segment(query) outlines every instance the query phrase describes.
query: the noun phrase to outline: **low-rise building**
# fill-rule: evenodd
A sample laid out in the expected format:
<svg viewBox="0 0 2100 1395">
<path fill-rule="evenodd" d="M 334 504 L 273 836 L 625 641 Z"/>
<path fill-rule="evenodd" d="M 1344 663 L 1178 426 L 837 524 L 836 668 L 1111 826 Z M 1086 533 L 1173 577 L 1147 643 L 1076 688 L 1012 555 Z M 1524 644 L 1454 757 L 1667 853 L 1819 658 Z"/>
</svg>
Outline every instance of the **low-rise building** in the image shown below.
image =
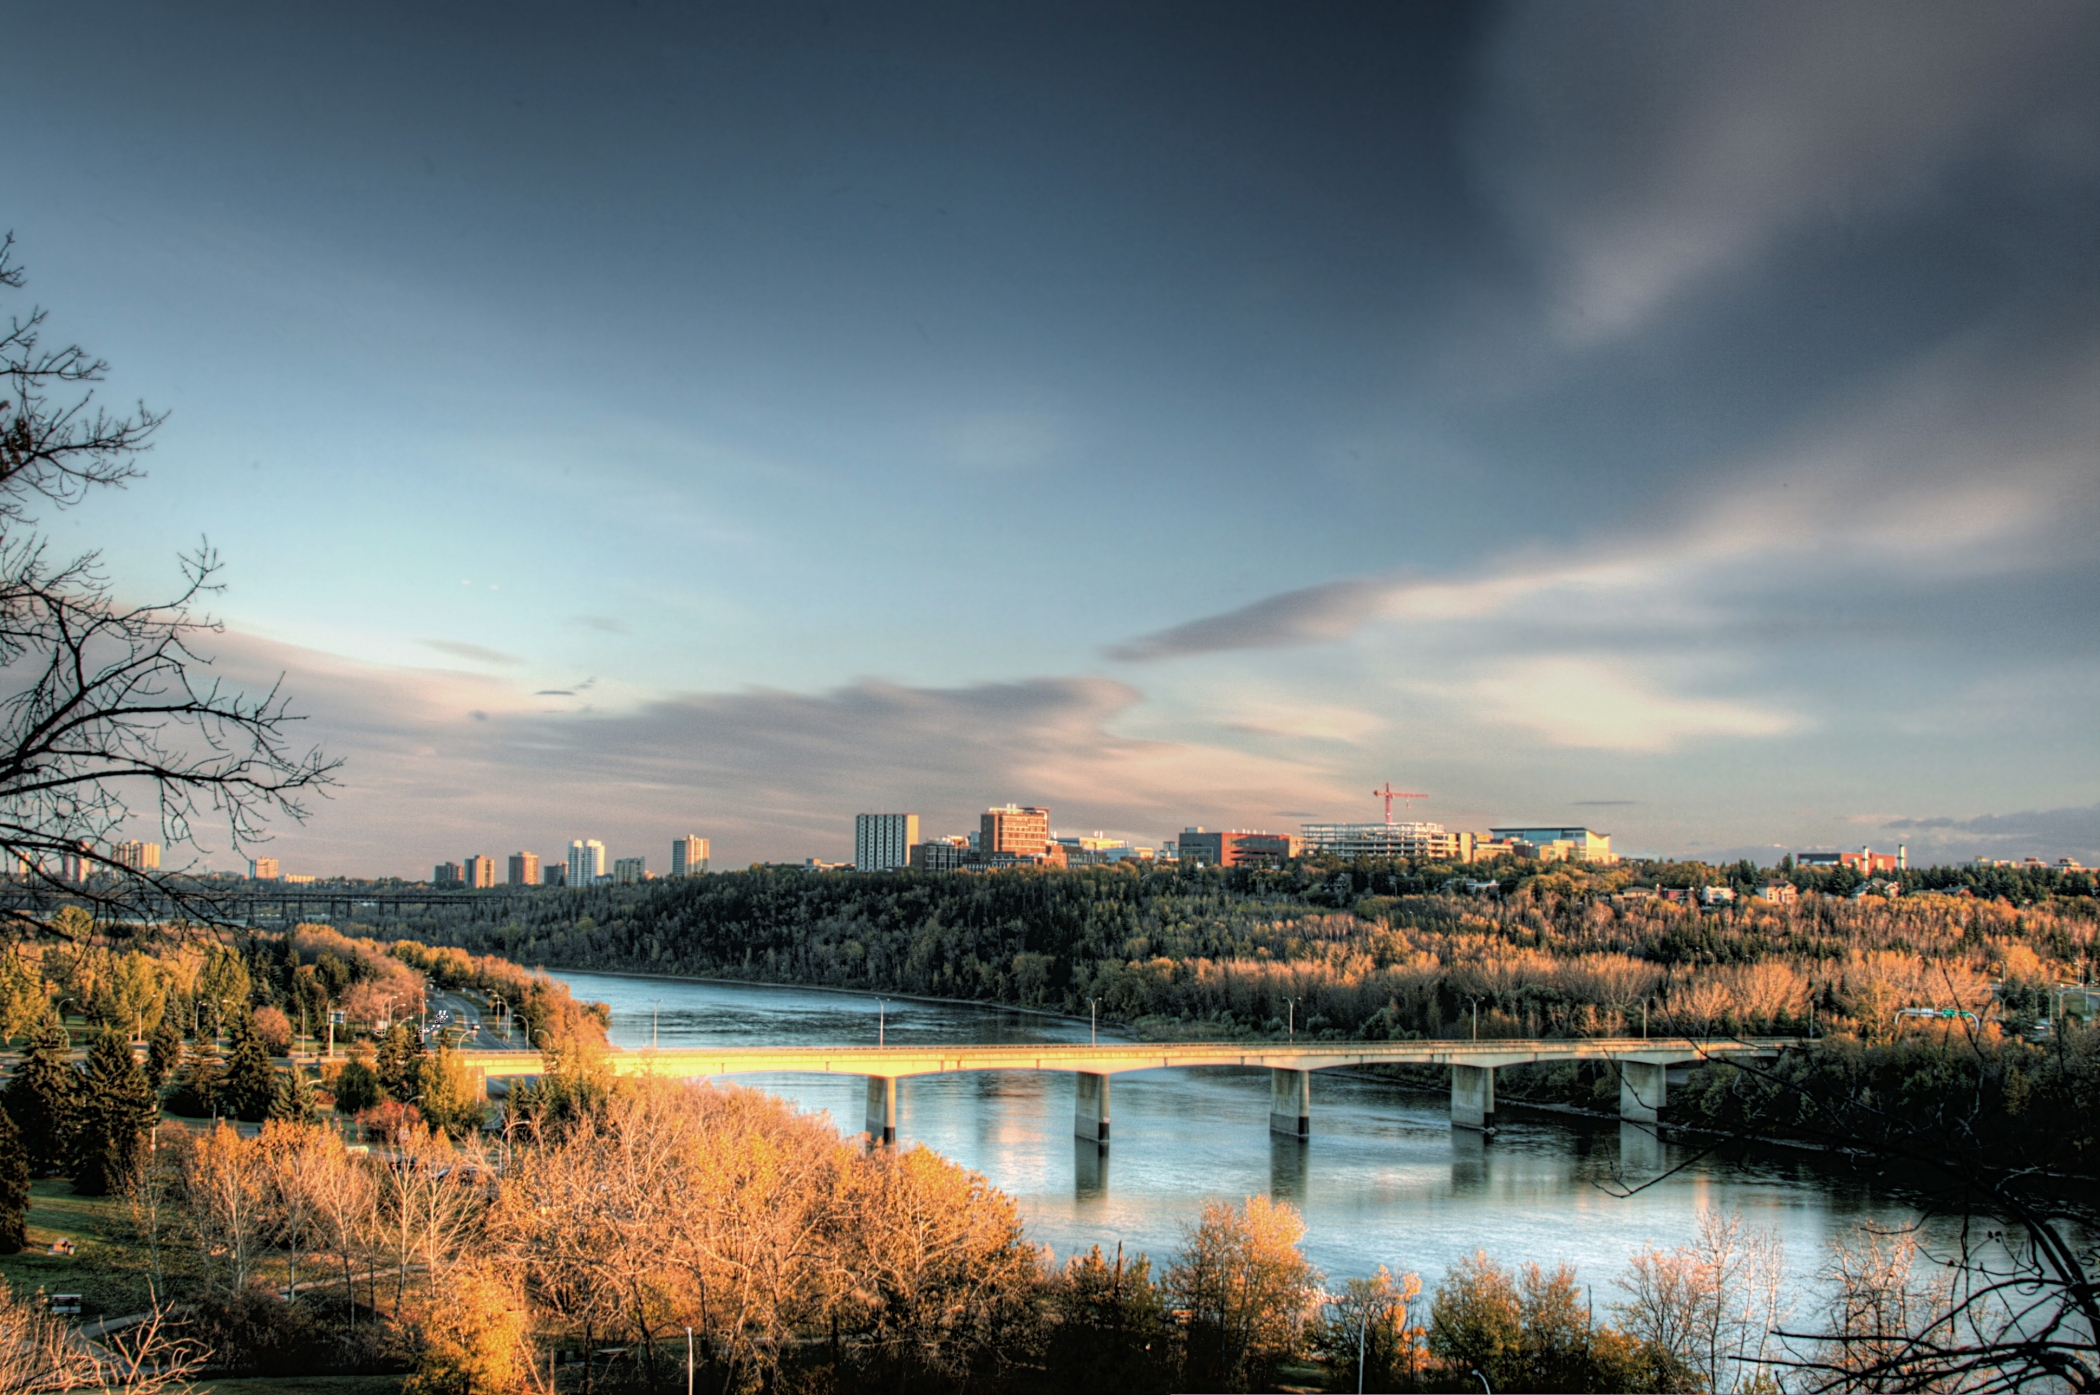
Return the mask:
<svg viewBox="0 0 2100 1395">
<path fill-rule="evenodd" d="M 1799 891 L 1791 882 L 1778 881 L 1765 884 L 1757 893 L 1759 899 L 1767 903 L 1781 905 L 1792 905 L 1798 903 Z"/>
<path fill-rule="evenodd" d="M 963 868 L 972 850 L 967 837 L 957 836 L 947 838 L 927 840 L 913 845 L 910 851 L 909 865 L 912 870 L 934 872 L 954 872 Z"/>
<path fill-rule="evenodd" d="M 1383 822 L 1379 823 L 1309 823 L 1301 826 L 1303 851 L 1345 858 L 1394 858 L 1454 862 L 1472 861 L 1473 835 L 1449 832 L 1440 824 L 1425 822 Z M 1184 861 L 1189 858 L 1184 834 Z"/>
<path fill-rule="evenodd" d="M 1585 827 L 1497 826 L 1490 830 L 1493 839 L 1532 845 L 1531 856 L 1540 861 L 1570 861 L 1604 865 L 1616 863 L 1618 859 L 1611 849 L 1610 835 L 1596 832 Z"/>
<path fill-rule="evenodd" d="M 1700 903 L 1709 906 L 1732 903 L 1737 899 L 1737 894 L 1733 887 L 1708 885 L 1700 889 Z"/>
<path fill-rule="evenodd" d="M 1826 870 L 1845 868 L 1870 876 L 1898 872 L 1900 861 L 1899 854 L 1875 853 L 1863 846 L 1857 851 L 1823 852 L 1806 852 L 1795 854 L 1795 864 L 1802 868 Z"/>
<path fill-rule="evenodd" d="M 1247 830 L 1207 830 L 1199 827 L 1184 830 L 1177 841 L 1181 861 L 1213 867 L 1275 866 L 1300 855 L 1305 843 L 1300 837 Z"/>
</svg>

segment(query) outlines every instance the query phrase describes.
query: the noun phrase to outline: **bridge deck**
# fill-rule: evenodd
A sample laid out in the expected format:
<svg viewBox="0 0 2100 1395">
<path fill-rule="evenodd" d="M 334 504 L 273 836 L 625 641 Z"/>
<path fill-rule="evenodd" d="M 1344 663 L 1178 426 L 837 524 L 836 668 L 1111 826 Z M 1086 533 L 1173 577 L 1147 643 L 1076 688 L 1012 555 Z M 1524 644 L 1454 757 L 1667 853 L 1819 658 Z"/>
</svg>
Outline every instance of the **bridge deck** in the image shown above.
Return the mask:
<svg viewBox="0 0 2100 1395">
<path fill-rule="evenodd" d="M 1772 1055 L 1800 1038 L 1725 1039 L 1629 1038 L 1357 1043 L 1049 1043 L 1010 1045 L 922 1044 L 871 1046 L 765 1046 L 613 1051 L 607 1060 L 617 1074 L 691 1078 L 756 1073 L 842 1074 L 887 1079 L 943 1073 L 1001 1070 L 1053 1071 L 1105 1075 L 1174 1068 L 1224 1066 L 1309 1071 L 1380 1064 L 1462 1065 L 1489 1068 L 1546 1061 L 1603 1060 L 1664 1065 L 1741 1055 Z M 461 1054 L 467 1067 L 490 1077 L 536 1076 L 546 1069 L 539 1052 L 472 1051 Z"/>
</svg>

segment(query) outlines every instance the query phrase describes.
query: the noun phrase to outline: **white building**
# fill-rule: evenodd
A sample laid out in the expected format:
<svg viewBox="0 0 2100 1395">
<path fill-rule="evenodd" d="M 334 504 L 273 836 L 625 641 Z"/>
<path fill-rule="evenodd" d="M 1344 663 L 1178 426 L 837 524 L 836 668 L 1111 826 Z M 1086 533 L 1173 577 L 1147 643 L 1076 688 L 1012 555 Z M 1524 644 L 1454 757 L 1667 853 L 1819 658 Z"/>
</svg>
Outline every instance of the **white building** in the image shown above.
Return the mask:
<svg viewBox="0 0 2100 1395">
<path fill-rule="evenodd" d="M 709 840 L 691 834 L 672 841 L 671 848 L 670 876 L 675 877 L 695 876 L 709 871 L 710 845 Z"/>
<path fill-rule="evenodd" d="M 644 857 L 616 859 L 613 866 L 613 882 L 620 884 L 635 884 L 645 881 L 647 877 Z"/>
<path fill-rule="evenodd" d="M 606 854 L 605 844 L 597 840 L 574 840 L 569 846 L 567 885 L 574 887 L 594 885 L 605 876 Z"/>
<path fill-rule="evenodd" d="M 1341 857 L 1409 858 L 1442 861 L 1470 861 L 1471 843 L 1470 835 L 1449 833 L 1441 824 L 1422 822 L 1307 824 L 1301 826 L 1306 851 L 1325 853 Z"/>
<path fill-rule="evenodd" d="M 855 815 L 854 867 L 856 871 L 867 872 L 904 869 L 910 865 L 910 849 L 919 842 L 919 817 L 911 813 L 873 813 Z"/>
</svg>

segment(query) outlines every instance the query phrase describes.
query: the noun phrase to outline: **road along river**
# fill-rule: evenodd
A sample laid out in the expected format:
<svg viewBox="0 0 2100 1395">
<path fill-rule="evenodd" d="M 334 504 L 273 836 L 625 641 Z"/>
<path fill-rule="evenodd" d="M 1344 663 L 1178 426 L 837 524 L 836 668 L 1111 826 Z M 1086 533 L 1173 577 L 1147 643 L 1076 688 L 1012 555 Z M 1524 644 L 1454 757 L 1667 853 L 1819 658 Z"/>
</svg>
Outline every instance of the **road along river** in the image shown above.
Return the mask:
<svg viewBox="0 0 2100 1395">
<path fill-rule="evenodd" d="M 1811 1155 L 1770 1150 L 1748 1158 L 1705 1159 L 1631 1196 L 1614 1195 L 1620 1183 L 1653 1180 L 1689 1154 L 1632 1126 L 1504 1107 L 1492 1139 L 1449 1127 L 1449 1095 L 1331 1073 L 1314 1075 L 1310 1139 L 1303 1142 L 1270 1134 L 1268 1072 L 1213 1068 L 1124 1074 L 1114 1078 L 1113 1141 L 1105 1149 L 1073 1138 L 1075 1076 L 1001 1071 L 908 1078 L 899 1082 L 899 1146 L 923 1144 L 982 1174 L 1017 1200 L 1032 1238 L 1064 1256 L 1096 1243 L 1166 1259 L 1205 1200 L 1265 1194 L 1300 1207 L 1307 1223 L 1306 1254 L 1335 1282 L 1376 1268 L 1419 1272 L 1431 1287 L 1453 1261 L 1479 1248 L 1505 1263 L 1571 1261 L 1603 1314 L 1629 1255 L 1649 1245 L 1678 1246 L 1693 1237 L 1701 1208 L 1739 1211 L 1748 1225 L 1778 1230 L 1799 1291 L 1813 1288 L 1830 1235 L 1861 1220 L 1906 1221 L 1913 1213 L 1897 1199 L 1845 1181 Z M 975 1004 L 888 1000 L 833 992 L 557 971 L 578 997 L 611 1005 L 613 1044 L 626 1048 L 839 1043 L 1002 1042 L 1087 1041 L 1088 1023 Z M 747 1075 L 728 1082 L 764 1090 L 828 1116 L 846 1134 L 860 1133 L 867 1103 L 864 1081 L 848 1076 Z"/>
</svg>

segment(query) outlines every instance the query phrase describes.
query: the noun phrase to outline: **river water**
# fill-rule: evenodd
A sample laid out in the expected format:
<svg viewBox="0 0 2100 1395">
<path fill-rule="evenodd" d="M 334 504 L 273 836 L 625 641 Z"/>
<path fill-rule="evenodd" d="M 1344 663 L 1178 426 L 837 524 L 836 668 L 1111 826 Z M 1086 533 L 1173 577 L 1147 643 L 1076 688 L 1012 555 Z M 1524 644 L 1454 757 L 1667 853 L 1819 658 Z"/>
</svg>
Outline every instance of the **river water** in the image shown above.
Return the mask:
<svg viewBox="0 0 2100 1395">
<path fill-rule="evenodd" d="M 1417 1271 L 1430 1288 L 1456 1259 L 1480 1249 L 1503 1262 L 1572 1262 L 1602 1315 L 1630 1255 L 1650 1245 L 1679 1246 L 1694 1236 L 1702 1207 L 1740 1213 L 1746 1224 L 1779 1232 L 1797 1293 L 1814 1290 L 1831 1235 L 1862 1220 L 1895 1224 L 1914 1214 L 1898 1200 L 1844 1180 L 1812 1156 L 1773 1149 L 1749 1158 L 1704 1158 L 1663 1177 L 1691 1155 L 1632 1126 L 1504 1107 L 1493 1139 L 1448 1127 L 1448 1098 L 1379 1081 L 1315 1073 L 1310 1140 L 1274 1138 L 1268 1131 L 1269 1084 L 1266 1071 L 1203 1069 L 1142 1072 L 1112 1078 L 1112 1142 L 1105 1150 L 1073 1138 L 1074 1077 L 1061 1073 L 1000 1072 L 908 1078 L 899 1082 L 899 1145 L 922 1143 L 984 1176 L 1016 1199 L 1032 1238 L 1063 1256 L 1096 1243 L 1166 1259 L 1206 1199 L 1265 1195 L 1297 1205 L 1306 1219 L 1305 1253 L 1335 1283 L 1385 1265 L 1396 1274 Z M 876 1043 L 879 1026 L 893 1042 L 1086 1041 L 1089 1024 L 988 1006 L 891 1000 L 807 990 L 562 972 L 577 997 L 611 1005 L 613 1043 L 630 1048 L 705 1044 Z M 859 1077 L 775 1074 L 736 1079 L 829 1117 L 847 1135 L 861 1132 L 866 1088 Z M 1625 1183 L 1654 1185 L 1623 1196 Z"/>
</svg>

